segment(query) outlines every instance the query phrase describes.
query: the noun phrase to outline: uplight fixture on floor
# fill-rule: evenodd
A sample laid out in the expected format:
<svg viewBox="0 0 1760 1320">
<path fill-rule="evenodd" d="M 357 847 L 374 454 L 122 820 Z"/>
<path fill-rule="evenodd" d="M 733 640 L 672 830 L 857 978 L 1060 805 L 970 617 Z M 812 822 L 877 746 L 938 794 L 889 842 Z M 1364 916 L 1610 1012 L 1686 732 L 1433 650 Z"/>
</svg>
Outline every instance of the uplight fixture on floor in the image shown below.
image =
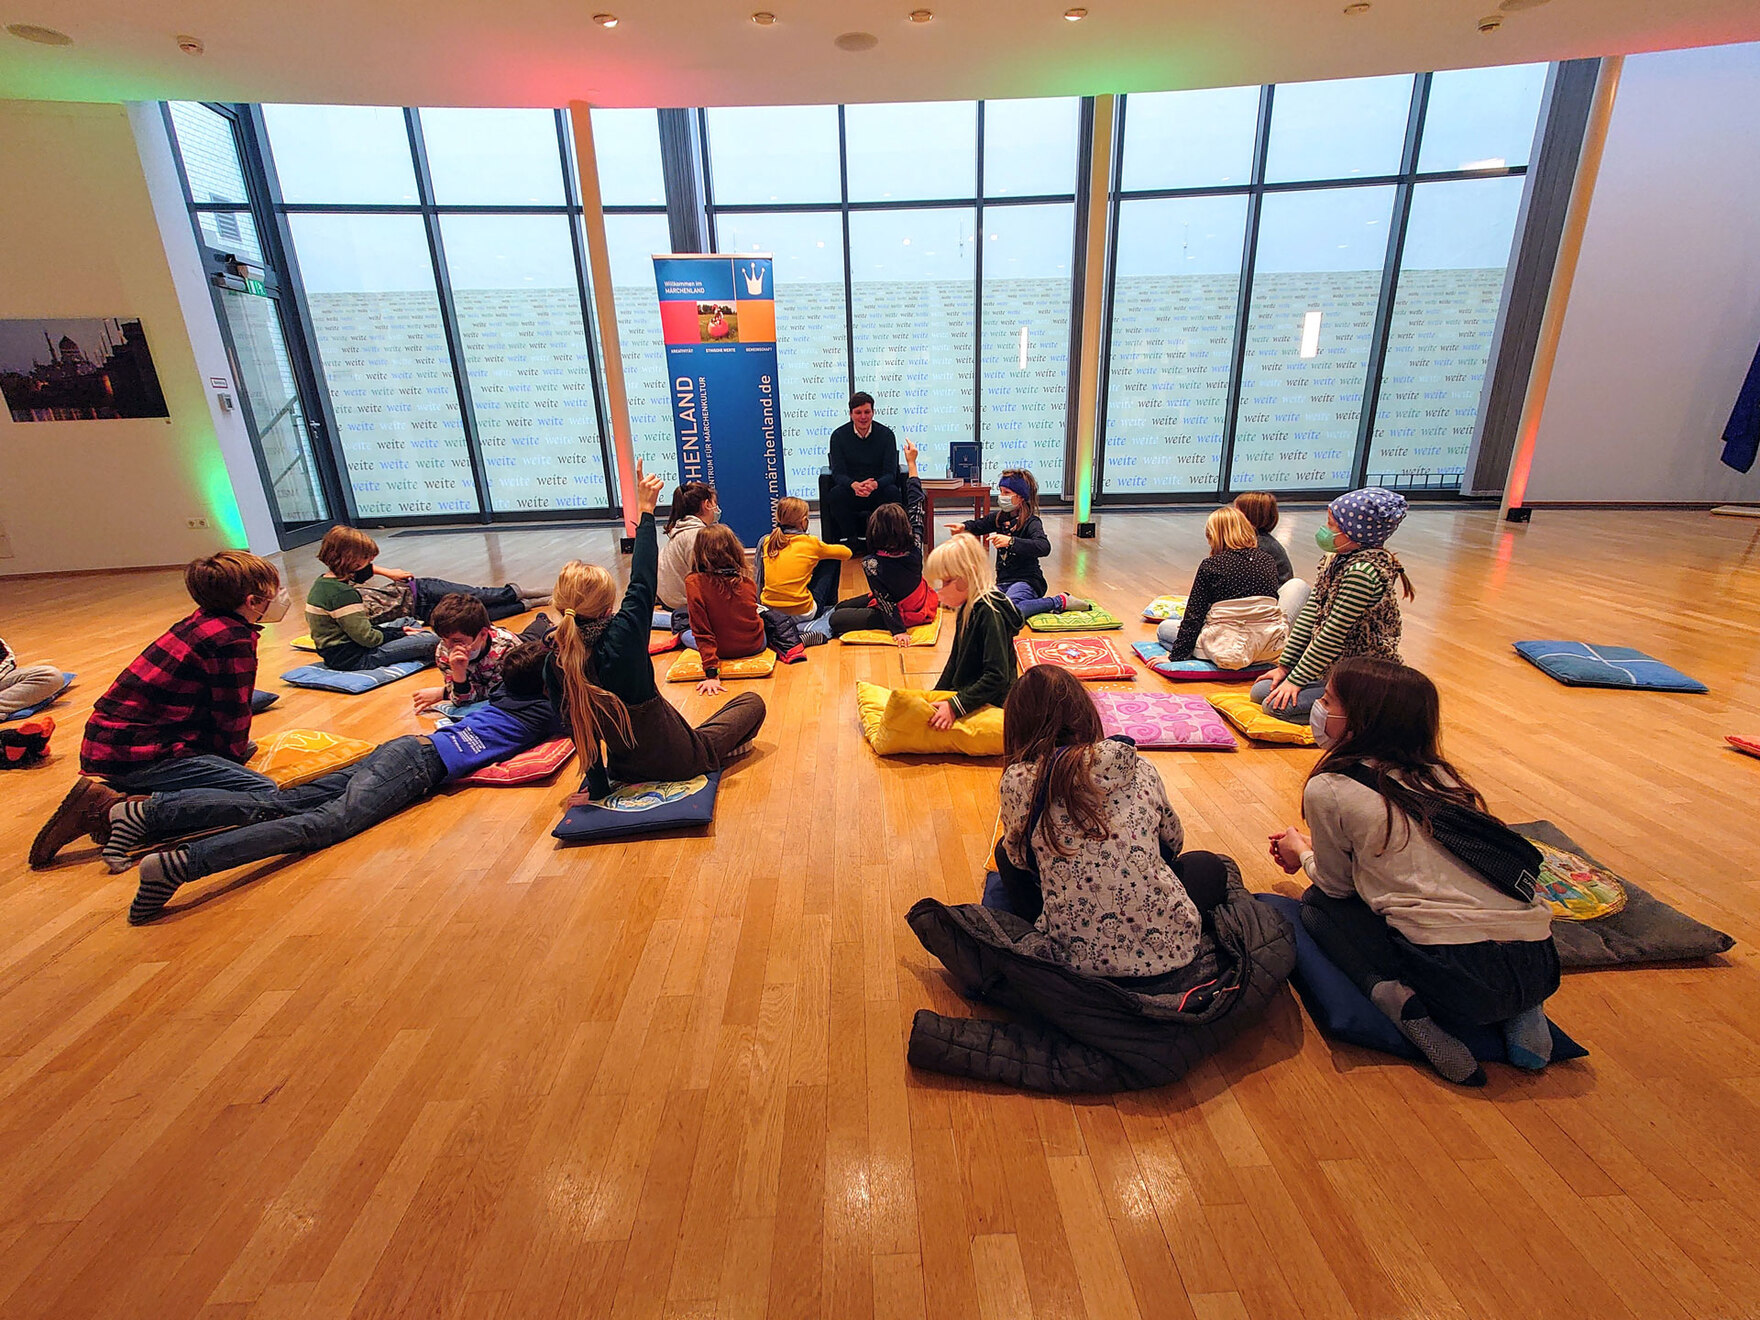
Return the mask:
<svg viewBox="0 0 1760 1320">
<path fill-rule="evenodd" d="M 1063 16 L 1065 20 L 1072 23 L 1078 22 L 1087 17 L 1089 11 L 1085 8 L 1071 8 L 1066 10 Z"/>
<path fill-rule="evenodd" d="M 599 25 L 608 29 L 617 27 L 619 20 L 616 15 L 607 13 L 599 13 L 592 16 L 592 21 Z"/>
<path fill-rule="evenodd" d="M 1320 331 L 1323 313 L 1319 310 L 1311 310 L 1305 313 L 1302 324 L 1299 354 L 1300 359 L 1312 359 L 1317 357 Z"/>
</svg>

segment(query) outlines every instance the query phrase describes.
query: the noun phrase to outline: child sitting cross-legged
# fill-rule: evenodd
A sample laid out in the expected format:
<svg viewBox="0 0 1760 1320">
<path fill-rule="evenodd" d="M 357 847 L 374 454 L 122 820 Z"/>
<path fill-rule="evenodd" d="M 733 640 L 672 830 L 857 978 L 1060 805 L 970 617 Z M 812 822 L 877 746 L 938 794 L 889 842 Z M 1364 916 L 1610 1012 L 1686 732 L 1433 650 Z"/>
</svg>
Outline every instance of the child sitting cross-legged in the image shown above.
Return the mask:
<svg viewBox="0 0 1760 1320">
<path fill-rule="evenodd" d="M 40 664 L 21 666 L 4 640 L 0 638 L 0 720 L 49 700 L 62 691 L 67 681 L 62 670 L 54 664 Z"/>
<path fill-rule="evenodd" d="M 1019 672 L 1012 641 L 1025 622 L 1020 610 L 996 585 L 987 551 L 976 537 L 960 533 L 932 549 L 923 570 L 943 604 L 958 611 L 952 649 L 936 687 L 954 694 L 934 704 L 929 724 L 940 731 L 951 728 L 955 720 L 986 706 L 1002 705 Z"/>
<path fill-rule="evenodd" d="M 357 763 L 296 788 L 237 791 L 195 789 L 126 800 L 111 807 L 104 859 L 114 873 L 126 870 L 141 843 L 204 836 L 146 855 L 128 921 L 137 925 L 155 919 L 180 886 L 213 873 L 282 854 L 313 852 L 347 839 L 429 797 L 448 782 L 567 732 L 543 689 L 547 651 L 541 642 L 524 642 L 506 654 L 501 667 L 503 690 L 493 702 L 430 734 L 401 736 L 385 743 Z"/>
<path fill-rule="evenodd" d="M 1047 934 L 1059 960 L 1080 971 L 1116 978 L 1159 977 L 1187 966 L 1198 952 L 1203 915 L 1226 896 L 1227 874 L 1224 859 L 1210 852 L 1181 852 L 1184 831 L 1157 772 L 1127 739 L 1105 738 L 1097 709 L 1078 679 L 1060 667 L 1040 665 L 1027 670 L 1009 693 L 1005 708 L 1005 768 L 1000 787 L 1002 838 L 995 857 L 1010 909 Z"/>
<path fill-rule="evenodd" d="M 803 644 L 795 619 L 759 606 L 756 585 L 737 534 L 719 522 L 703 528 L 694 540 L 692 572 L 684 579 L 691 632 L 706 676 L 698 683 L 699 692 L 712 695 L 724 691 L 719 675 L 720 661 L 754 656 L 771 646 L 785 663 L 800 659 Z"/>
<path fill-rule="evenodd" d="M 1259 546 L 1254 527 L 1236 507 L 1216 508 L 1206 520 L 1205 530 L 1210 552 L 1196 571 L 1182 620 L 1166 620 L 1158 630 L 1158 639 L 1167 646 L 1169 659 L 1179 661 L 1197 658 L 1213 662 L 1223 669 L 1243 669 L 1251 665 L 1275 661 L 1281 654 L 1288 635 L 1288 621 L 1278 601 L 1277 568 L 1272 558 Z"/>
<path fill-rule="evenodd" d="M 439 643 L 434 657 L 442 678 L 442 686 L 422 689 L 413 694 L 412 703 L 418 715 L 443 703 L 458 707 L 488 700 L 500 689 L 502 660 L 521 640 L 509 630 L 491 625 L 487 609 L 479 599 L 456 593 L 443 597 L 435 606 L 430 620 Z"/>
<path fill-rule="evenodd" d="M 869 515 L 866 534 L 869 551 L 862 564 L 868 587 L 867 594 L 840 601 L 830 617 L 830 632 L 839 638 L 852 631 L 888 630 L 901 648 L 910 644 L 909 630 L 935 618 L 941 604 L 924 576 L 925 499 L 918 473 L 918 447 L 908 439 L 904 444 L 907 462 L 906 505 L 882 504 Z"/>
<path fill-rule="evenodd" d="M 760 542 L 755 567 L 760 604 L 795 618 L 808 645 L 812 636 L 829 637 L 830 617 L 839 584 L 842 563 L 852 556 L 848 546 L 828 544 L 808 532 L 809 505 L 798 497 L 786 497 L 776 502 L 776 528 Z"/>
<path fill-rule="evenodd" d="M 1052 547 L 1038 511 L 1036 478 L 1026 469 L 1010 469 L 1003 472 L 998 482 L 1000 510 L 996 513 L 948 525 L 950 534 L 964 532 L 979 537 L 996 550 L 995 576 L 998 587 L 1012 600 L 1025 618 L 1039 614 L 1089 610 L 1093 602 L 1067 593 L 1049 594 L 1041 563 Z"/>
</svg>

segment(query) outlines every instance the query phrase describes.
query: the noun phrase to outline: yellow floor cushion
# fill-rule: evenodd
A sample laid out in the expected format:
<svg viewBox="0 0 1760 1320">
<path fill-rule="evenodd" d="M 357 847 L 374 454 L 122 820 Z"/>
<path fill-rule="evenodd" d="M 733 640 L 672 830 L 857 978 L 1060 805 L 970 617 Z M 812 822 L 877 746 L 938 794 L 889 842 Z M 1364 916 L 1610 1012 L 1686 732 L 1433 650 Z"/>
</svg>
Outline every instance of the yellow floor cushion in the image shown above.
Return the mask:
<svg viewBox="0 0 1760 1320">
<path fill-rule="evenodd" d="M 1306 720 L 1298 723 L 1283 719 L 1266 711 L 1245 692 L 1205 694 L 1210 704 L 1230 722 L 1251 740 L 1309 747 L 1316 746 L 1312 731 Z"/>
<path fill-rule="evenodd" d="M 1003 709 L 988 706 L 956 720 L 950 730 L 936 730 L 928 723 L 933 704 L 953 695 L 947 692 L 887 688 L 857 680 L 856 688 L 857 708 L 864 736 L 880 756 L 909 753 L 999 756 L 1003 751 Z"/>
<path fill-rule="evenodd" d="M 305 634 L 295 638 L 290 644 L 293 649 L 317 653 L 318 648 L 309 634 Z"/>
<path fill-rule="evenodd" d="M 248 764 L 248 768 L 269 777 L 281 789 L 300 786 L 355 763 L 373 751 L 377 744 L 315 730 L 293 729 L 273 735 L 262 742 Z"/>
<path fill-rule="evenodd" d="M 758 655 L 736 659 L 721 659 L 719 663 L 719 677 L 723 680 L 765 678 L 771 676 L 776 664 L 775 652 L 767 648 Z M 671 682 L 697 682 L 705 678 L 700 652 L 687 649 L 680 654 L 668 670 L 667 679 Z"/>
<path fill-rule="evenodd" d="M 884 629 L 853 631 L 843 634 L 839 639 L 842 643 L 852 645 L 896 645 L 893 633 Z M 910 645 L 915 646 L 934 646 L 938 640 L 940 625 L 940 616 L 939 612 L 929 621 L 909 629 Z"/>
</svg>

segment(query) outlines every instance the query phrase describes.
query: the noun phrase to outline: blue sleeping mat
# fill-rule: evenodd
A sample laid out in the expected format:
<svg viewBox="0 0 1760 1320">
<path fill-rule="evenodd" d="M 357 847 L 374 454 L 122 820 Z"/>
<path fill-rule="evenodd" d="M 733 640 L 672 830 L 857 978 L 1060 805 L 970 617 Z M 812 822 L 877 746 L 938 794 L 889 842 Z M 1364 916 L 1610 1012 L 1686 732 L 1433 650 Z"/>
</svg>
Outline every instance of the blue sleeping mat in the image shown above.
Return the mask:
<svg viewBox="0 0 1760 1320">
<path fill-rule="evenodd" d="M 429 662 L 412 660 L 372 669 L 352 671 L 337 670 L 321 665 L 304 665 L 283 673 L 281 679 L 296 686 L 349 694 L 361 694 L 406 677 L 429 667 Z"/>
</svg>

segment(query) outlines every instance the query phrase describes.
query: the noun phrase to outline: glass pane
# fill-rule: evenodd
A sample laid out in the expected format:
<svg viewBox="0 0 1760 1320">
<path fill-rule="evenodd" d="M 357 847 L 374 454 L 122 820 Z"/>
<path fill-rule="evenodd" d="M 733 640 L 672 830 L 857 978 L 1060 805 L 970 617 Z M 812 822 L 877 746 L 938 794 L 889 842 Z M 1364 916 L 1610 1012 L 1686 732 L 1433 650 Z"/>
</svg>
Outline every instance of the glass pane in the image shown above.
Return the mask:
<svg viewBox="0 0 1760 1320">
<path fill-rule="evenodd" d="M 842 201 L 836 106 L 771 107 L 710 108 L 706 113 L 712 190 L 715 204 L 727 205 Z"/>
<path fill-rule="evenodd" d="M 967 208 L 852 213 L 850 220 L 856 387 L 876 396 L 878 418 L 921 447 L 921 471 L 932 476 L 946 473 L 950 441 L 972 439 L 975 308 L 975 236 L 973 211 Z"/>
<path fill-rule="evenodd" d="M 250 212 L 197 212 L 196 217 L 204 241 L 217 251 L 248 259 L 261 265 L 263 260 L 260 241 Z"/>
<path fill-rule="evenodd" d="M 191 102 L 170 102 L 169 109 L 192 200 L 197 203 L 221 202 L 246 203 L 248 199 L 230 119 L 200 104 Z"/>
<path fill-rule="evenodd" d="M 1383 77 L 1279 85 L 1275 88 L 1266 169 L 1267 182 L 1296 181 L 1395 174 L 1400 168 L 1414 82 L 1409 74 Z"/>
<path fill-rule="evenodd" d="M 1432 75 L 1418 164 L 1422 172 L 1526 165 L 1529 161 L 1549 65 L 1528 65 L 1447 71 Z"/>
<path fill-rule="evenodd" d="M 656 109 L 593 109 L 591 113 L 602 204 L 665 206 L 665 192 Z"/>
<path fill-rule="evenodd" d="M 660 323 L 652 255 L 670 251 L 670 232 L 664 215 L 607 215 L 605 219 L 617 323 L 631 423 L 633 452 L 648 473 L 662 475 L 670 486 L 677 481 L 677 453 L 668 395 L 667 366 Z M 669 489 L 662 502 L 671 499 Z"/>
<path fill-rule="evenodd" d="M 1107 401 L 1102 486 L 1107 493 L 1215 491 L 1218 485 L 1247 207 L 1244 195 L 1123 202 L 1120 211 Z"/>
<path fill-rule="evenodd" d="M 1368 354 L 1386 248 L 1393 188 L 1375 187 L 1274 194 L 1263 200 L 1230 489 L 1342 489 L 1350 485 Z"/>
<path fill-rule="evenodd" d="M 1121 185 L 1124 190 L 1187 188 L 1245 184 L 1250 181 L 1260 98 L 1259 87 L 1232 88 L 1128 95 L 1124 101 L 1124 150 Z"/>
<path fill-rule="evenodd" d="M 363 106 L 264 105 L 262 109 L 284 200 L 291 203 L 416 203 L 418 199 L 404 115 L 401 109 Z"/>
<path fill-rule="evenodd" d="M 1070 194 L 1075 192 L 1080 103 L 1079 98 L 1052 98 L 1046 99 L 991 101 L 984 105 L 984 190 L 987 197 Z"/>
<path fill-rule="evenodd" d="M 1522 193 L 1520 176 L 1418 185 L 1414 190 L 1377 410 L 1368 471 L 1371 485 L 1458 488 L 1475 429 L 1481 392 Z"/>
<path fill-rule="evenodd" d="M 970 198 L 975 195 L 976 102 L 924 102 L 886 105 L 850 105 L 844 109 L 850 201 L 874 201 Z"/>
<path fill-rule="evenodd" d="M 561 216 L 448 215 L 442 218 L 442 233 L 492 509 L 506 511 L 604 507 L 608 504 L 598 424 L 568 220 Z"/>
<path fill-rule="evenodd" d="M 477 512 L 478 507 L 423 222 L 416 216 L 299 214 L 289 218 L 323 369 L 358 510 L 362 516 L 398 517 Z"/>
<path fill-rule="evenodd" d="M 424 109 L 419 114 L 435 200 L 439 204 L 563 205 L 565 200 L 560 169 L 560 156 L 554 111 L 532 109 Z"/>
<path fill-rule="evenodd" d="M 266 467 L 278 517 L 285 526 L 309 523 L 328 517 L 328 506 L 319 481 L 308 425 L 286 350 L 275 299 L 227 291 L 221 298 L 238 361 L 239 385 L 254 427 L 254 441 Z"/>
<path fill-rule="evenodd" d="M 1056 495 L 1063 483 L 1069 353 L 1074 205 L 1068 203 L 986 208 L 983 283 L 983 352 L 981 430 L 985 474 L 993 475 L 1008 466 L 1031 469 L 1044 493 Z"/>
<path fill-rule="evenodd" d="M 716 217 L 720 252 L 768 252 L 775 256 L 776 315 L 786 479 L 789 494 L 816 500 L 819 474 L 827 461 L 829 433 L 848 420 L 848 374 L 841 218 L 834 213 L 724 214 Z"/>
</svg>

